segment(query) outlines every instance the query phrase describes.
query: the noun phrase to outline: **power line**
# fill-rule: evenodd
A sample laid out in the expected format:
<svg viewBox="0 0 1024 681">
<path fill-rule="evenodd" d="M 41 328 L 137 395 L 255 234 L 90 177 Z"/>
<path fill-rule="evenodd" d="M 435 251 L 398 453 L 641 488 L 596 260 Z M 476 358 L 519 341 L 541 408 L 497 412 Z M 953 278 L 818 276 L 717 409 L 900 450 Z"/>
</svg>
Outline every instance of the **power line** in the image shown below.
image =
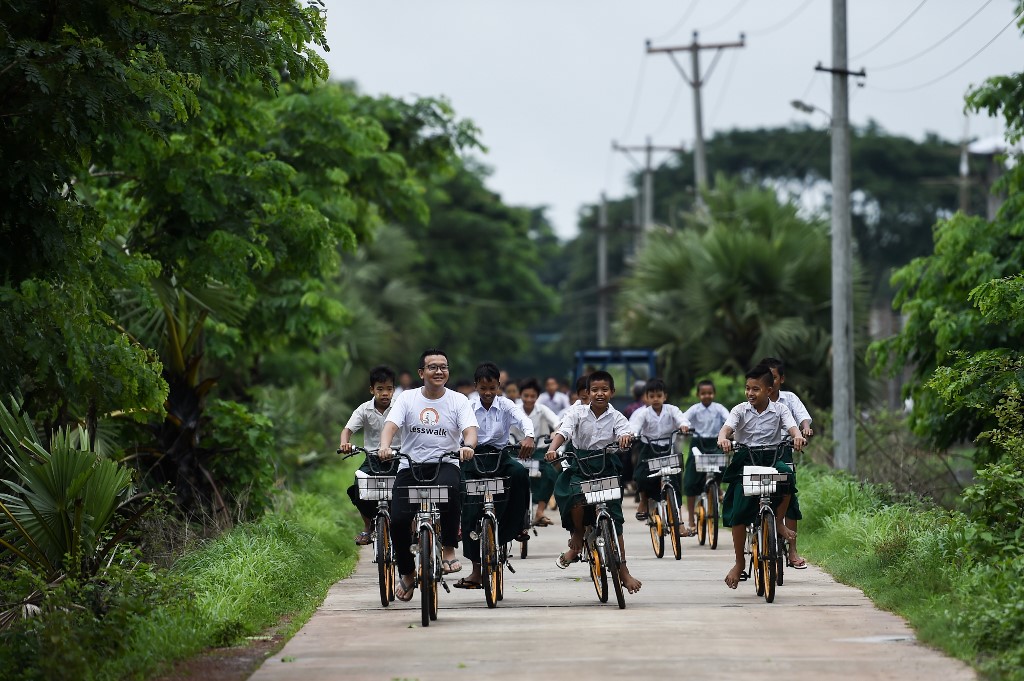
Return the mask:
<svg viewBox="0 0 1024 681">
<path fill-rule="evenodd" d="M 969 57 L 949 71 L 927 82 L 907 88 L 892 89 L 886 88 L 874 87 L 872 88 L 883 92 L 894 93 L 905 93 L 917 91 L 930 86 L 942 80 L 956 72 L 979 55 L 986 49 L 1003 33 L 1012 25 L 1016 23 L 1024 11 L 1022 10 L 994 36 L 979 49 Z"/>
<path fill-rule="evenodd" d="M 922 0 L 901 22 L 880 40 L 865 50 L 857 54 L 853 55 L 850 59 L 858 59 L 873 51 L 890 39 L 896 33 L 926 4 L 927 0 Z"/>
<path fill-rule="evenodd" d="M 813 0 L 807 0 L 781 21 L 773 25 L 766 28 L 747 32 L 747 34 L 756 37 L 768 35 L 787 26 L 792 21 L 797 17 L 812 4 Z"/>
<path fill-rule="evenodd" d="M 662 121 L 652 134 L 655 136 L 659 136 L 672 118 L 680 96 L 683 90 L 684 82 L 680 80 L 677 83 L 668 107 Z"/>
<path fill-rule="evenodd" d="M 637 111 L 639 101 L 643 86 L 647 60 L 642 57 L 639 71 L 634 89 L 633 97 L 629 112 L 625 129 L 620 137 L 626 138 L 632 130 L 633 125 Z"/>
<path fill-rule="evenodd" d="M 870 68 L 872 72 L 884 71 L 899 67 L 909 63 L 932 51 L 958 32 L 962 29 L 988 6 L 994 0 L 987 0 L 983 5 L 963 22 L 950 32 L 938 41 L 917 54 L 897 62 L 891 64 Z"/>
<path fill-rule="evenodd" d="M 690 6 L 676 24 L 666 33 L 653 39 L 659 42 L 670 37 L 684 25 L 698 5 L 698 0 L 691 0 Z"/>
<path fill-rule="evenodd" d="M 729 91 L 729 85 L 734 71 L 735 65 L 738 59 L 737 53 L 732 53 L 730 59 L 725 76 L 724 82 L 717 100 L 711 112 L 711 120 L 713 121 L 717 118 L 717 114 L 720 110 L 726 96 Z"/>
<path fill-rule="evenodd" d="M 700 31 L 704 32 L 718 28 L 726 24 L 738 13 L 749 0 L 740 0 L 735 7 L 721 19 L 709 26 L 699 29 Z"/>
</svg>

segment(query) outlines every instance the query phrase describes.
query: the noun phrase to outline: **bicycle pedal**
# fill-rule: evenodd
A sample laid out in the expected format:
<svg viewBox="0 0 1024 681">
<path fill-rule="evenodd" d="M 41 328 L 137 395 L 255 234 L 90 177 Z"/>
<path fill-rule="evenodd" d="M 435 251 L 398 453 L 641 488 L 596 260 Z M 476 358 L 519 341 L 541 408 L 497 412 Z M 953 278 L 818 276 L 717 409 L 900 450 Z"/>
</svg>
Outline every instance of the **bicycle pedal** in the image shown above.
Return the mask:
<svg viewBox="0 0 1024 681">
<path fill-rule="evenodd" d="M 511 562 L 506 562 L 506 566 L 510 573 L 514 574 L 517 572 L 516 571 L 512 565 Z"/>
<path fill-rule="evenodd" d="M 443 580 L 442 579 L 441 584 L 446 592 L 447 593 L 451 593 L 450 588 L 447 582 Z"/>
</svg>

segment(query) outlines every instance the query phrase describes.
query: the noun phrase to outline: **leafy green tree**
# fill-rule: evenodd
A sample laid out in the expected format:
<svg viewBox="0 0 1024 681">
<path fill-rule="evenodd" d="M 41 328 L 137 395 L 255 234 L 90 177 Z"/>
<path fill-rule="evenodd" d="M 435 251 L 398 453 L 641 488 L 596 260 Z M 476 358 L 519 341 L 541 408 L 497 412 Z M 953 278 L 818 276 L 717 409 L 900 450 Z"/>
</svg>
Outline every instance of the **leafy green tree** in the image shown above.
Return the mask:
<svg viewBox="0 0 1024 681">
<path fill-rule="evenodd" d="M 684 230 L 651 233 L 617 302 L 621 336 L 629 343 L 657 347 L 667 378 L 683 391 L 702 375 L 710 373 L 742 374 L 763 356 L 777 356 L 787 361 L 787 382 L 808 402 L 822 407 L 830 404 L 829 357 L 831 344 L 830 275 L 828 236 L 824 224 L 800 219 L 796 205 L 779 203 L 772 190 L 739 186 L 719 176 L 716 187 L 707 197 L 708 218 L 696 220 Z M 859 322 L 864 322 L 863 294 L 858 299 Z"/>
</svg>

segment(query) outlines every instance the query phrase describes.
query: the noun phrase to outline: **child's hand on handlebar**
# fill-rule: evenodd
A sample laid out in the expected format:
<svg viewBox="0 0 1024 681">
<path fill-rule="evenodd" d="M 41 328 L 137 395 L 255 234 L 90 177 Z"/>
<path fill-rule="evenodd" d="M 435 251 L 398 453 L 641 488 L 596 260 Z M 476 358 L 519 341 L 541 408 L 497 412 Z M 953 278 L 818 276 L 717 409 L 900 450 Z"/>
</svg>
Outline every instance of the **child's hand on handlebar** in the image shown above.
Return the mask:
<svg viewBox="0 0 1024 681">
<path fill-rule="evenodd" d="M 394 453 L 390 447 L 381 447 L 378 452 L 379 459 L 386 461 L 391 459 L 394 457 Z"/>
<path fill-rule="evenodd" d="M 632 435 L 628 433 L 620 436 L 618 443 L 620 449 L 629 449 L 631 445 L 632 441 Z"/>
<path fill-rule="evenodd" d="M 459 457 L 460 461 L 467 461 L 473 458 L 475 453 L 474 448 L 467 446 L 461 446 L 459 449 Z"/>
<path fill-rule="evenodd" d="M 558 458 L 558 454 L 557 450 L 553 449 L 549 449 L 545 455 L 545 460 L 549 462 L 553 462 Z"/>
<path fill-rule="evenodd" d="M 732 450 L 732 443 L 729 439 L 720 438 L 717 443 L 720 449 L 721 448 L 723 452 L 727 453 Z"/>
<path fill-rule="evenodd" d="M 343 454 L 347 454 L 352 452 L 353 447 L 351 443 L 347 442 L 343 442 L 339 444 L 338 451 Z"/>
<path fill-rule="evenodd" d="M 528 437 L 522 441 L 518 455 L 520 459 L 530 459 L 535 449 L 535 443 L 533 437 Z"/>
<path fill-rule="evenodd" d="M 801 451 L 807 442 L 806 438 L 802 435 L 799 435 L 793 439 L 793 446 L 796 451 Z"/>
</svg>

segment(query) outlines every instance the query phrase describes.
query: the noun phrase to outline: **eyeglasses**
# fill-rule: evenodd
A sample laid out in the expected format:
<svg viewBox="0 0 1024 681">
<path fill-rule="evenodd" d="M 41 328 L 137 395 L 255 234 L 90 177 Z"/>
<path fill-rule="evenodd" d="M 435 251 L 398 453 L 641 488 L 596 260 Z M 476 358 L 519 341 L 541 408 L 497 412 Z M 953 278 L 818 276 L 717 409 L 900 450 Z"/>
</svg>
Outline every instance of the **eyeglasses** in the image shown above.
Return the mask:
<svg viewBox="0 0 1024 681">
<path fill-rule="evenodd" d="M 423 367 L 426 371 L 433 372 L 447 372 L 449 369 L 449 365 L 445 364 L 431 364 Z"/>
</svg>

